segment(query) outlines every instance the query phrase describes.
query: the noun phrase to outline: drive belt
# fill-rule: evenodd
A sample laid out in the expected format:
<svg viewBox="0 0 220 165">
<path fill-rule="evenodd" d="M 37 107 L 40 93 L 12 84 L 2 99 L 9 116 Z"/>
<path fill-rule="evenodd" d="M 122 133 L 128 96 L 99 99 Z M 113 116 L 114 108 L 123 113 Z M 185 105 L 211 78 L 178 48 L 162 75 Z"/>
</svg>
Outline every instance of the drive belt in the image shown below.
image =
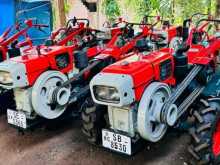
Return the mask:
<svg viewBox="0 0 220 165">
<path fill-rule="evenodd" d="M 194 91 L 190 93 L 190 94 L 182 103 L 178 108 L 178 119 L 189 107 L 197 98 L 201 93 L 205 87 L 203 86 L 199 86 L 195 88 Z"/>
<path fill-rule="evenodd" d="M 188 75 L 178 86 L 172 94 L 165 103 L 162 108 L 161 119 L 162 121 L 166 122 L 166 115 L 167 111 L 171 105 L 175 103 L 176 101 L 180 96 L 183 92 L 189 85 L 192 81 L 198 74 L 202 69 L 204 67 L 200 65 L 195 65 L 191 70 Z"/>
</svg>

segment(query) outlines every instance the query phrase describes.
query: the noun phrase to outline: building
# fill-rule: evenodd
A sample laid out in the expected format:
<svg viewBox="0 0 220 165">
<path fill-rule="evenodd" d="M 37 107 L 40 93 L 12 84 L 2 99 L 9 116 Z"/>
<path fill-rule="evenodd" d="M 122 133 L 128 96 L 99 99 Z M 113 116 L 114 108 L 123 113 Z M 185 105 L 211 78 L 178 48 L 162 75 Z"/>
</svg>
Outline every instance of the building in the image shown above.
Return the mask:
<svg viewBox="0 0 220 165">
<path fill-rule="evenodd" d="M 105 21 L 106 20 L 105 16 L 101 13 L 101 0 L 52 0 L 53 4 L 54 14 L 55 15 L 54 22 L 54 26 L 57 28 L 61 26 L 65 21 L 62 19 L 66 19 L 67 20 L 74 17 L 74 16 L 78 18 L 87 18 L 91 21 L 90 22 L 91 27 L 98 28 L 102 27 L 102 25 Z M 65 7 L 69 9 L 65 11 Z M 64 9 L 63 10 L 62 5 L 64 5 Z M 65 14 L 65 18 L 64 17 Z"/>
</svg>

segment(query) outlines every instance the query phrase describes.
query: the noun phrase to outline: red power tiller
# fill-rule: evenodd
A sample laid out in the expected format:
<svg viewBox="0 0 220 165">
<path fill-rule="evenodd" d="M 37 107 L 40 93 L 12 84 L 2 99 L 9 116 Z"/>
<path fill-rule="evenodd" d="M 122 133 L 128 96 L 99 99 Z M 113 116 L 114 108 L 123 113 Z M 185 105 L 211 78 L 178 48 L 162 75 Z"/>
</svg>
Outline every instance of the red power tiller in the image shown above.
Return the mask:
<svg viewBox="0 0 220 165">
<path fill-rule="evenodd" d="M 96 144 L 100 144 L 104 147 L 113 151 L 130 155 L 135 152 L 135 148 L 142 139 L 152 142 L 157 142 L 161 140 L 166 133 L 168 127 L 174 127 L 180 122 L 185 122 L 185 116 L 190 116 L 189 108 L 192 104 L 199 96 L 203 96 L 206 89 L 211 87 L 216 80 L 211 78 L 218 75 L 217 60 L 220 47 L 220 40 L 218 36 L 208 34 L 209 30 L 208 26 L 212 23 L 220 23 L 220 20 L 210 19 L 201 19 L 198 24 L 189 31 L 187 39 L 182 45 L 184 46 L 176 50 L 167 48 L 145 54 L 146 53 L 140 53 L 113 64 L 105 68 L 91 80 L 90 85 L 91 94 L 94 102 L 89 98 L 87 106 L 82 113 L 83 125 L 83 130 L 89 141 Z M 205 142 L 199 138 L 208 126 L 200 128 L 203 132 L 198 137 L 201 142 L 197 140 L 198 146 L 190 150 L 199 159 L 203 160 L 202 156 L 196 153 L 202 154 L 204 148 L 198 149 Z M 203 102 L 202 106 L 208 108 L 202 112 L 196 113 L 198 119 L 202 113 L 212 113 L 210 106 L 207 102 Z M 216 91 L 220 86 L 216 84 L 206 95 L 217 95 Z M 216 103 L 213 109 L 219 108 L 219 103 Z M 203 117 L 205 125 L 207 122 Z M 202 121 L 200 120 L 200 126 L 202 126 Z M 197 102 L 198 106 L 202 104 Z"/>
<path fill-rule="evenodd" d="M 36 28 L 40 30 L 43 28 L 48 27 L 47 25 L 39 24 L 34 24 L 32 20 L 27 20 L 23 23 L 27 26 L 23 28 L 20 26 L 22 25 L 21 23 L 17 23 L 14 27 L 8 28 L 0 37 L 0 61 L 3 61 L 9 58 L 14 57 L 22 55 L 21 54 L 20 48 L 23 47 L 28 46 L 32 47 L 32 41 L 28 35 L 28 30 L 32 28 Z M 18 42 L 19 37 L 21 37 L 22 35 L 25 39 L 26 40 L 22 42 Z M 8 35 L 12 32 L 13 28 L 15 29 L 15 33 L 10 36 Z"/>
<path fill-rule="evenodd" d="M 138 49 L 142 51 L 151 51 L 153 42 L 149 42 L 147 49 L 143 49 L 140 43 L 142 43 L 144 37 L 147 41 L 150 36 L 155 35 L 152 31 L 152 25 L 139 23 L 131 23 L 125 22 L 125 26 L 110 28 L 110 34 L 114 34 L 111 40 L 100 49 L 98 44 L 91 48 L 87 48 L 87 41 L 89 41 L 86 34 L 85 40 L 81 38 L 77 37 L 77 43 L 83 42 L 81 48 L 74 44 L 66 47 L 67 40 L 65 38 L 55 42 L 52 46 L 41 45 L 36 52 L 28 51 L 26 55 L 14 58 L 0 64 L 0 86 L 5 89 L 13 89 L 14 99 L 17 107 L 10 108 L 13 110 L 8 110 L 8 122 L 20 129 L 27 129 L 31 127 L 35 124 L 39 124 L 42 120 L 49 119 L 57 119 L 63 116 L 70 104 L 74 104 L 76 108 L 70 110 L 69 112 L 79 113 L 79 111 L 84 105 L 85 98 L 90 95 L 89 86 L 90 79 L 102 69 L 114 62 L 118 61 L 134 54 L 137 49 L 136 45 L 138 41 L 139 43 Z M 141 32 L 135 35 L 134 33 L 133 26 L 140 26 Z M 92 36 L 91 32 L 87 29 L 78 35 L 88 33 Z M 73 34 L 81 29 L 78 23 L 79 28 L 72 33 Z M 56 43 L 63 43 L 58 46 Z M 6 78 L 1 80 L 1 76 Z"/>
</svg>

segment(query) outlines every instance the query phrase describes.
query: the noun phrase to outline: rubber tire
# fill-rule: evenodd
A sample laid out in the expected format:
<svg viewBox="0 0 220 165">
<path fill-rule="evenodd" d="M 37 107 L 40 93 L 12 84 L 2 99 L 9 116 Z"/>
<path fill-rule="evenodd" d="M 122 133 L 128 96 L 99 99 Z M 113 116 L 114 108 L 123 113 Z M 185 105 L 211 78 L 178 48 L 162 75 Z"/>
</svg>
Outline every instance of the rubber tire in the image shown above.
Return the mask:
<svg viewBox="0 0 220 165">
<path fill-rule="evenodd" d="M 9 90 L 7 91 L 6 91 L 2 93 L 0 93 L 0 115 L 7 113 L 7 109 L 16 109 L 16 105 L 14 95 L 13 90 Z"/>
<path fill-rule="evenodd" d="M 219 164 L 220 162 L 220 155 L 216 157 L 214 155 L 212 151 L 212 137 L 213 133 L 215 130 L 216 124 L 219 118 L 219 106 L 218 109 L 215 105 L 215 107 L 210 104 L 211 102 L 213 103 L 212 99 L 201 99 L 194 109 L 193 108 L 192 113 L 195 119 L 195 123 L 193 127 L 189 129 L 189 133 L 191 137 L 191 142 L 188 148 L 189 153 L 190 153 L 193 158 L 191 163 L 197 165 L 212 165 Z"/>
<path fill-rule="evenodd" d="M 82 127 L 83 125 L 82 131 L 87 138 L 88 142 L 92 144 L 99 145 L 101 144 L 102 140 L 102 129 L 106 127 L 107 127 L 107 123 L 108 123 L 106 118 L 107 114 L 107 106 L 99 105 L 94 103 L 92 99 L 93 98 L 88 98 L 85 103 L 85 105 L 83 109 L 82 110 L 81 116 L 82 120 Z"/>
</svg>

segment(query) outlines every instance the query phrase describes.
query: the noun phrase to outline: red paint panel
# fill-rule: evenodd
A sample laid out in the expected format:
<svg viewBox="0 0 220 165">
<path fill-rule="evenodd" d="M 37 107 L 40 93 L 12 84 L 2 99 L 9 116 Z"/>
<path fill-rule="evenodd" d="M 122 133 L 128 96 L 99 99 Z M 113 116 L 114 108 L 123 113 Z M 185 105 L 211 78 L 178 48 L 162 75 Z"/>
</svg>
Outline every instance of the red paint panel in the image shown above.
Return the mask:
<svg viewBox="0 0 220 165">
<path fill-rule="evenodd" d="M 37 48 L 33 48 L 27 55 L 14 58 L 10 59 L 13 61 L 24 64 L 26 69 L 29 85 L 32 86 L 38 77 L 44 72 L 48 70 L 56 70 L 60 71 L 65 74 L 72 70 L 73 68 L 73 54 L 72 56 L 73 48 L 71 47 L 55 46 L 49 48 L 42 46 L 40 55 L 38 55 L 35 49 Z M 69 55 L 69 59 L 70 63 L 69 64 L 66 68 L 61 70 L 57 67 L 55 59 L 57 55 L 58 55 L 63 53 L 68 53 Z M 31 53 L 31 51 L 34 52 L 36 53 Z"/>
<path fill-rule="evenodd" d="M 212 143 L 212 150 L 214 154 L 215 157 L 216 155 L 216 157 L 220 155 L 220 121 L 219 119 L 217 123 L 216 121 L 216 129 L 213 134 Z"/>
<path fill-rule="evenodd" d="M 160 78 L 160 66 L 161 62 L 162 62 L 169 59 L 171 60 L 172 68 L 172 73 L 170 77 L 163 81 L 164 82 L 170 85 L 175 85 L 175 78 L 173 77 L 174 67 L 174 62 L 172 54 L 169 53 L 171 49 L 164 49 L 161 51 L 157 51 L 145 56 L 141 55 L 142 54 L 132 56 L 122 61 L 116 63 L 105 68 L 102 72 L 108 73 L 123 74 L 129 75 L 131 76 L 133 80 L 136 99 L 136 101 L 139 101 L 146 87 L 147 86 L 153 81 L 161 81 Z"/>
</svg>

